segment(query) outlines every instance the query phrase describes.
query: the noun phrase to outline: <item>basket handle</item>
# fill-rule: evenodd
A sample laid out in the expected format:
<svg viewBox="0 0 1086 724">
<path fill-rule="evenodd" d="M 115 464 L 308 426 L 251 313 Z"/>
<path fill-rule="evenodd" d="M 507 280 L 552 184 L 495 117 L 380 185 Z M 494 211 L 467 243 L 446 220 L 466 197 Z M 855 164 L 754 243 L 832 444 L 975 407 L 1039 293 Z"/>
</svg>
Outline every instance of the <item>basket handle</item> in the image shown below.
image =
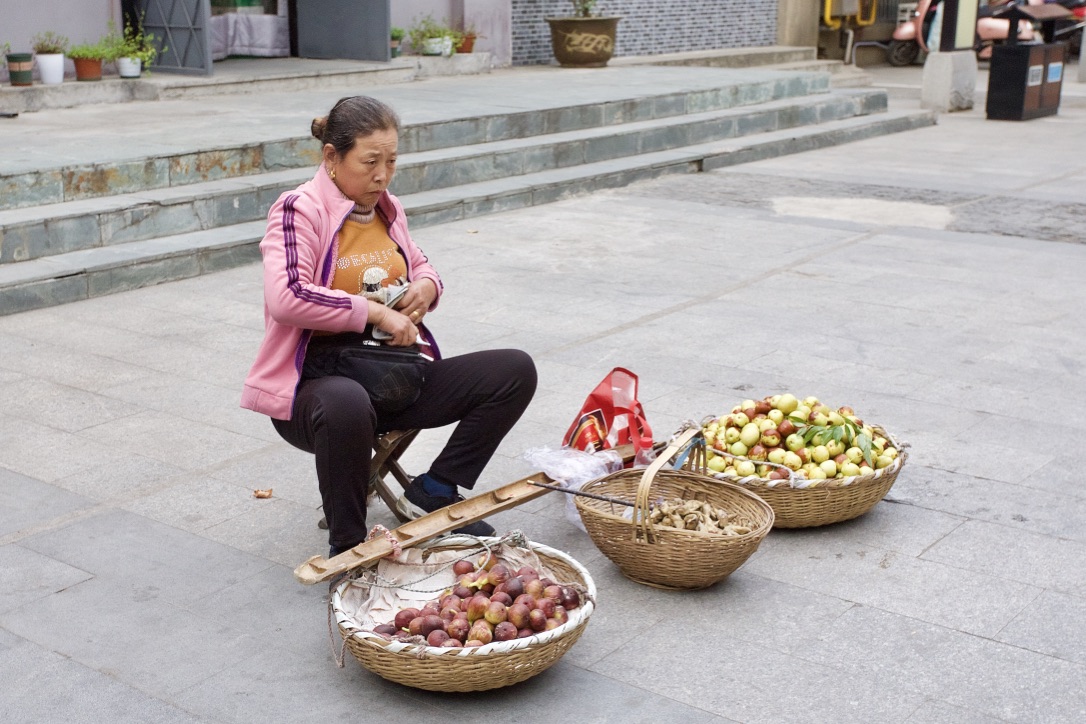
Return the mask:
<svg viewBox="0 0 1086 724">
<path fill-rule="evenodd" d="M 655 538 L 649 518 L 650 490 L 652 482 L 656 474 L 686 445 L 696 437 L 702 434 L 700 428 L 695 426 L 683 430 L 653 462 L 644 470 L 638 485 L 633 512 L 634 520 L 634 539 L 642 538 L 650 543 L 655 543 Z M 695 460 L 700 457 L 702 468 L 705 463 L 705 454 L 703 445 L 701 451 L 694 453 Z"/>
</svg>

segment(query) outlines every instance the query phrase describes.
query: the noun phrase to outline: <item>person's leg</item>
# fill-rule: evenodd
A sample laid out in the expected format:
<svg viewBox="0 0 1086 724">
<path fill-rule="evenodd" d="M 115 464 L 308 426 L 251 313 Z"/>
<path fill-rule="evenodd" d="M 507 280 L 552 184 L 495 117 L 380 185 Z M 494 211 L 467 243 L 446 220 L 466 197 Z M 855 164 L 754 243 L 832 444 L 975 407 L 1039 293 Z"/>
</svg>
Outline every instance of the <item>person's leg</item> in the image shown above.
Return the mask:
<svg viewBox="0 0 1086 724">
<path fill-rule="evenodd" d="M 461 499 L 456 487 L 472 488 L 504 437 L 519 418 L 535 393 L 536 373 L 531 357 L 518 350 L 490 350 L 463 355 L 434 362 L 431 366 L 419 402 L 411 408 L 382 422 L 389 429 L 438 427 L 458 423 L 445 447 L 426 473 L 415 478 L 398 501 L 402 512 L 416 515 L 435 511 Z M 453 531 L 478 536 L 493 536 L 496 530 L 485 521 L 477 521 Z"/>
<path fill-rule="evenodd" d="M 346 550 L 365 540 L 367 534 L 366 517 L 366 499 L 376 422 L 376 416 L 365 389 L 352 380 L 342 377 L 326 377 L 304 381 L 299 387 L 291 421 L 273 420 L 274 427 L 286 441 L 298 448 L 314 454 L 319 488 L 328 525 L 329 543 L 333 554 Z"/>
<path fill-rule="evenodd" d="M 533 397 L 538 379 L 532 358 L 520 350 L 504 349 L 475 352 L 432 362 L 418 403 L 404 411 L 380 421 L 381 430 L 439 427 L 458 422 L 447 444 L 432 464 L 427 474 L 446 484 L 471 489 L 503 439 L 520 417 Z"/>
</svg>

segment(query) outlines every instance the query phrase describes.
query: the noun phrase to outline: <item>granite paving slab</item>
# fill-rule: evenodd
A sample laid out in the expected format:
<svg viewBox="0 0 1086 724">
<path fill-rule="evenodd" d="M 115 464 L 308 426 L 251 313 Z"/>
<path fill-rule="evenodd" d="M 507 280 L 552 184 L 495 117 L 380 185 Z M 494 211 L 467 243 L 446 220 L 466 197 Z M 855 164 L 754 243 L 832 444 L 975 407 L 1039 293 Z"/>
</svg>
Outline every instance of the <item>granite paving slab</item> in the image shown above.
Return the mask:
<svg viewBox="0 0 1086 724">
<path fill-rule="evenodd" d="M 91 574 L 21 547 L 17 544 L 0 545 L 0 614 L 41 599 L 91 578 Z"/>
<path fill-rule="evenodd" d="M 1086 597 L 1086 543 L 973 519 L 965 523 L 923 554 L 923 560 L 937 561 L 964 571 L 984 571 L 1007 580 Z"/>
<path fill-rule="evenodd" d="M 43 599 L 0 615 L 0 627 L 92 669 L 109 673 L 119 681 L 159 698 L 168 700 L 213 675 L 265 649 L 266 644 L 257 638 L 230 628 L 214 618 L 198 617 L 171 604 L 150 576 L 143 585 L 118 588 L 106 577 L 96 577 Z"/>
<path fill-rule="evenodd" d="M 1068 595 L 1046 590 L 996 635 L 995 639 L 1033 651 L 1080 664 L 1086 664 L 1086 601 L 1086 597 L 1079 595 Z"/>
<path fill-rule="evenodd" d="M 67 491 L 60 487 L 0 467 L 0 497 L 5 502 L 0 508 L 0 538 L 4 538 L 26 528 L 30 528 L 42 520 L 43 511 L 49 517 L 56 517 L 91 507 L 94 502 L 84 497 Z"/>
<path fill-rule="evenodd" d="M 150 373 L 146 368 L 87 352 L 64 342 L 63 338 L 51 340 L 37 339 L 27 339 L 14 334 L 0 333 L 0 344 L 6 352 L 0 356 L 0 368 L 14 370 L 75 389 L 90 392 L 99 392 L 102 388 L 135 380 Z"/>
<path fill-rule="evenodd" d="M 279 498 L 255 499 L 250 492 L 247 499 L 264 505 L 247 505 L 245 511 L 202 530 L 201 535 L 230 547 L 276 562 L 292 569 L 313 555 L 327 555 L 328 531 L 318 528 L 317 522 L 324 516 L 322 510 Z M 378 524 L 379 520 L 374 515 L 374 521 L 368 525 Z M 384 526 L 392 528 L 391 521 L 387 521 Z"/>
<path fill-rule="evenodd" d="M 54 480 L 53 485 L 97 501 L 114 503 L 138 498 L 171 485 L 174 477 L 188 474 L 184 469 L 137 454 L 126 454 L 105 464 L 89 465 L 67 476 Z"/>
<path fill-rule="evenodd" d="M 952 706 L 942 702 L 929 700 L 920 706 L 906 721 L 910 724 L 937 724 L 941 722 L 955 722 L 959 724 L 997 724 L 1005 720 L 960 707 Z"/>
<path fill-rule="evenodd" d="M 758 554 L 745 564 L 752 573 L 843 599 L 982 636 L 993 636 L 1041 593 L 1040 586 L 1006 580 L 998 570 L 947 564 L 940 558 L 915 557 L 834 537 L 812 535 L 802 529 L 789 533 L 773 533 L 764 541 Z M 935 549 L 955 537 L 952 532 L 936 544 Z"/>
<path fill-rule="evenodd" d="M 1086 503 L 1081 496 L 1072 495 L 1062 490 L 1043 492 L 1023 484 L 1012 484 L 934 469 L 919 467 L 891 491 L 891 497 L 901 502 L 979 520 L 983 520 L 1027 533 L 1041 533 L 1086 543 L 1081 525 Z"/>
<path fill-rule="evenodd" d="M 25 538 L 19 542 L 23 547 L 93 574 L 96 584 L 89 595 L 107 597 L 110 591 L 118 601 L 154 602 L 154 606 L 169 604 L 183 605 L 187 601 L 195 600 L 245 579 L 271 566 L 268 561 L 138 515 L 119 510 L 113 510 L 62 527 Z"/>
<path fill-rule="evenodd" d="M 147 456 L 153 459 L 190 470 L 195 470 L 261 447 L 266 441 L 231 432 L 219 424 L 207 424 L 156 411 L 146 411 L 84 430 L 80 434 L 109 448 Z"/>
<path fill-rule="evenodd" d="M 1083 666 L 940 626 L 869 607 L 857 606 L 825 628 L 820 638 L 799 655 L 810 662 L 835 667 L 843 677 L 875 676 L 909 690 L 976 714 L 1007 721 L 1026 722 L 1076 722 L 1086 714 L 1086 682 Z"/>
<path fill-rule="evenodd" d="M 629 684 L 635 684 L 655 694 L 673 697 L 682 702 L 742 722 L 816 722 L 828 719 L 845 722 L 904 721 L 924 700 L 922 696 L 876 672 L 855 672 L 847 676 L 835 668 L 777 652 L 728 635 L 727 627 L 714 622 L 692 627 L 686 620 L 663 621 L 591 667 L 592 671 Z M 811 708 L 812 700 L 821 702 L 816 711 Z"/>
<path fill-rule="evenodd" d="M 28 421 L 12 417 L 6 418 L 0 417 L 0 467 L 10 472 L 23 474 L 45 482 L 51 482 L 88 468 L 115 462 L 123 458 L 124 454 L 112 447 L 69 433 Z"/>
<path fill-rule="evenodd" d="M 27 724 L 44 721 L 63 721 L 79 724 L 107 721 L 119 724 L 138 724 L 151 721 L 167 724 L 186 724 L 200 720 L 197 716 L 118 679 L 109 673 L 101 672 L 0 629 L 0 674 L 5 682 L 4 693 L 0 700 L 0 718 L 12 724 Z"/>
</svg>

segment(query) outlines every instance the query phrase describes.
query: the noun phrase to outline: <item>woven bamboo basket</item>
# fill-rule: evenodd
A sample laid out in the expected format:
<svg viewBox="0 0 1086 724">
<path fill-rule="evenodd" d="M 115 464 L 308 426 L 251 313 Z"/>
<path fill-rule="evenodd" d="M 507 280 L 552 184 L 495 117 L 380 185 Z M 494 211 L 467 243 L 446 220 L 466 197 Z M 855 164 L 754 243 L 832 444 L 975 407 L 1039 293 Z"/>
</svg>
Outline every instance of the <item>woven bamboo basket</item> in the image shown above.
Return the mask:
<svg viewBox="0 0 1086 724">
<path fill-rule="evenodd" d="M 341 607 L 343 593 L 348 585 L 360 585 L 357 581 L 345 580 L 336 587 L 331 597 L 330 606 L 346 647 L 364 668 L 386 679 L 414 688 L 443 692 L 464 692 L 488 690 L 519 683 L 547 669 L 561 658 L 580 638 L 594 609 L 595 585 L 587 570 L 569 555 L 540 544 L 529 542 L 528 546 L 553 573 L 556 581 L 581 587 L 583 604 L 569 612 L 569 620 L 557 628 L 528 637 L 471 648 L 440 648 L 391 640 L 361 628 Z M 478 550 L 480 540 L 496 542 L 500 540 L 450 536 L 428 546 L 428 550 Z"/>
<path fill-rule="evenodd" d="M 733 484 L 716 480 L 704 473 L 704 439 L 696 428 L 684 431 L 648 468 L 620 470 L 588 483 L 581 490 L 601 496 L 636 501 L 632 517 L 624 515 L 630 508 L 595 498 L 577 496 L 576 506 L 587 531 L 598 548 L 617 565 L 625 576 L 639 583 L 670 590 L 689 590 L 705 588 L 721 581 L 741 566 L 755 551 L 772 526 L 774 517 L 773 509 L 758 496 Z M 747 534 L 732 536 L 653 525 L 649 521 L 649 507 L 653 500 L 672 498 L 704 501 L 735 514 L 738 520 L 751 529 Z M 662 469 L 688 443 L 694 443 L 695 454 L 687 459 L 688 469 Z"/>
<path fill-rule="evenodd" d="M 742 487 L 758 495 L 773 508 L 775 515 L 774 528 L 798 528 L 822 526 L 853 519 L 870 511 L 888 492 L 893 485 L 906 461 L 908 444 L 896 440 L 882 428 L 873 425 L 874 430 L 887 439 L 900 452 L 893 463 L 870 474 L 845 478 L 809 481 L 798 478 L 787 480 L 768 480 L 755 476 L 739 477 L 713 473 L 713 477 Z"/>
</svg>

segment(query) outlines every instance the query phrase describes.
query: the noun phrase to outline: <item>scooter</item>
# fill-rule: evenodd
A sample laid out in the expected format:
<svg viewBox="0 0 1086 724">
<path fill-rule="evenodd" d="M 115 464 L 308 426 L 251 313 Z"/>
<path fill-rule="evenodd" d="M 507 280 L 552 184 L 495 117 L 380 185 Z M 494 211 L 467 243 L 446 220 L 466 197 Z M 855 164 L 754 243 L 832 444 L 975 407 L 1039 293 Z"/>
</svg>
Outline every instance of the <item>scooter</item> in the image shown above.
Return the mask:
<svg viewBox="0 0 1086 724">
<path fill-rule="evenodd" d="M 914 64 L 920 56 L 921 48 L 916 39 L 916 28 L 915 19 L 918 15 L 917 2 L 899 5 L 899 13 L 898 24 L 893 32 L 892 37 L 887 49 L 887 60 L 890 65 L 898 67 L 908 66 Z M 929 5 L 922 23 L 922 32 L 926 37 L 937 8 L 933 5 Z"/>
<path fill-rule="evenodd" d="M 893 33 L 887 52 L 887 59 L 891 66 L 908 66 L 920 59 L 921 47 L 916 38 L 918 5 L 902 5 L 898 24 Z M 983 15 L 977 19 L 977 42 L 974 48 L 981 60 L 987 59 L 990 45 L 1006 39 L 1009 26 L 1008 21 L 988 15 Z M 937 9 L 935 3 L 928 3 L 921 25 L 923 36 L 927 37 Z M 1028 42 L 1034 39 L 1034 30 L 1031 24 L 1024 22 L 1018 27 L 1018 41 Z M 1062 0 L 1078 4 L 1086 0 Z"/>
<path fill-rule="evenodd" d="M 1082 51 L 1082 42 L 1086 26 L 1086 0 L 1059 0 L 1059 4 L 1072 11 L 1072 17 L 1065 20 L 1060 20 L 1055 23 L 1053 36 L 1055 41 L 1062 41 L 1068 43 L 1068 54 L 1079 56 L 1081 63 Z"/>
</svg>

